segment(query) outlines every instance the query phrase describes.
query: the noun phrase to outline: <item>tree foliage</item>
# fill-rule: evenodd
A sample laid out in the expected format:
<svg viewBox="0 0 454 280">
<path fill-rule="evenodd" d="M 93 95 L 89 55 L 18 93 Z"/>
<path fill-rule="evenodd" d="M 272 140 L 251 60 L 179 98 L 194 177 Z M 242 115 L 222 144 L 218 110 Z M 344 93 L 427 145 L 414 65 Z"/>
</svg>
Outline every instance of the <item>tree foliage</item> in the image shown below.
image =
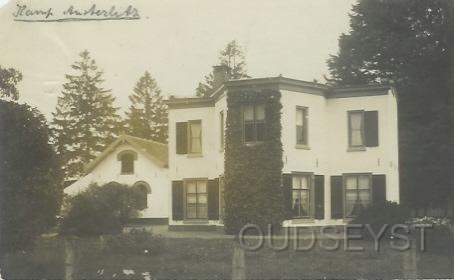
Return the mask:
<svg viewBox="0 0 454 280">
<path fill-rule="evenodd" d="M 126 123 L 128 133 L 131 135 L 164 143 L 167 142 L 167 107 L 163 101 L 163 97 L 159 88 L 155 80 L 151 77 L 150 73 L 146 71 L 142 77 L 138 81 L 134 89 L 134 94 L 130 95 L 129 98 L 132 103 L 126 113 L 127 118 Z"/>
<path fill-rule="evenodd" d="M 230 79 L 234 80 L 239 79 L 245 78 L 249 78 L 246 68 L 246 63 L 243 49 L 234 39 L 228 43 L 224 49 L 219 52 L 219 65 L 226 65 L 230 70 Z M 196 96 L 201 97 L 207 96 L 211 94 L 213 89 L 214 83 L 214 77 L 213 73 L 211 73 L 204 77 L 204 82 L 200 82 L 196 90 Z"/>
<path fill-rule="evenodd" d="M 0 166 L 0 252 L 4 253 L 13 250 L 24 249 L 33 244 L 33 239 L 55 223 L 56 216 L 59 212 L 62 195 L 62 174 L 60 170 L 60 164 L 53 148 L 49 143 L 49 131 L 44 117 L 38 110 L 25 105 L 0 100 L 0 153 L 1 157 Z"/>
<path fill-rule="evenodd" d="M 452 185 L 449 168 L 453 159 L 449 156 L 452 152 L 453 117 L 452 113 L 454 40 L 452 2 L 445 0 L 414 1 L 408 0 L 397 1 L 393 0 L 361 0 L 354 6 L 350 15 L 351 32 L 340 37 L 338 54 L 331 57 L 328 62 L 331 78 L 328 82 L 341 85 L 373 84 L 390 83 L 394 84 L 398 92 L 400 168 L 402 197 L 403 201 L 419 207 L 446 205 L 452 194 Z"/>
<path fill-rule="evenodd" d="M 94 60 L 90 57 L 89 52 L 85 50 L 80 55 L 80 60 L 71 65 L 76 74 L 69 74 L 65 76 L 67 81 L 63 86 L 63 90 L 62 95 L 58 98 L 58 102 L 56 110 L 53 114 L 52 126 L 57 152 L 62 158 L 67 178 L 79 177 L 83 171 L 83 166 L 96 157 L 97 154 L 103 150 L 108 143 L 112 142 L 114 138 L 118 133 L 120 120 L 117 112 L 118 108 L 114 107 L 114 98 L 109 90 L 102 88 L 103 79 L 102 78 L 103 72 L 99 70 Z"/>
<path fill-rule="evenodd" d="M 137 205 L 136 203 L 138 194 L 136 189 L 116 183 L 109 183 L 102 186 L 94 185 L 89 186 L 86 190 L 69 199 L 69 208 L 63 218 L 62 224 L 60 226 L 60 233 L 64 235 L 89 236 L 93 236 L 105 234 L 120 233 L 123 227 L 129 219 L 137 216 Z"/>
<path fill-rule="evenodd" d="M 21 81 L 22 79 L 22 74 L 18 70 L 11 68 L 2 68 L 0 65 L 0 96 L 3 98 L 9 98 L 13 100 L 18 100 L 19 96 L 19 93 L 16 87 L 17 83 Z"/>
</svg>

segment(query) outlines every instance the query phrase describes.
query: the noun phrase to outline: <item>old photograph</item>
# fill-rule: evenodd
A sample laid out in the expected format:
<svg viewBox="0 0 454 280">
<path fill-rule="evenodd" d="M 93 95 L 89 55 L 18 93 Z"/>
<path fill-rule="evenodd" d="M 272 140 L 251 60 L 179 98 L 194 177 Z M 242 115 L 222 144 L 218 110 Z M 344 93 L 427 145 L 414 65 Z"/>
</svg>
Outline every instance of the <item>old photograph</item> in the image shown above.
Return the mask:
<svg viewBox="0 0 454 280">
<path fill-rule="evenodd" d="M 232 0 L 0 0 L 0 279 L 429 279 L 454 279 L 454 0 Z"/>
</svg>

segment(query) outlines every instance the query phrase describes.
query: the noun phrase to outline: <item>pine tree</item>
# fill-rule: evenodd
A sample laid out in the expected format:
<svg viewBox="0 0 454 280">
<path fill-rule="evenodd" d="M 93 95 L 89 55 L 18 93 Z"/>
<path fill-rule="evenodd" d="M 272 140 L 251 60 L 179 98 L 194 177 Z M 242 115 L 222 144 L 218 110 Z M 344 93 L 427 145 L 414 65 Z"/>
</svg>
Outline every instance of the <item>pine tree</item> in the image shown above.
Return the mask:
<svg viewBox="0 0 454 280">
<path fill-rule="evenodd" d="M 228 43 L 224 49 L 219 52 L 219 64 L 228 66 L 230 70 L 230 79 L 235 80 L 245 78 L 249 78 L 246 68 L 246 63 L 243 49 L 234 39 Z M 200 97 L 204 97 L 208 96 L 212 93 L 214 81 L 214 77 L 213 73 L 211 73 L 204 77 L 204 82 L 200 82 L 196 90 L 196 96 Z"/>
<path fill-rule="evenodd" d="M 163 97 L 159 88 L 155 80 L 151 76 L 147 70 L 142 77 L 138 81 L 134 89 L 134 94 L 130 95 L 129 98 L 132 104 L 131 105 L 126 113 L 127 116 L 126 125 L 128 133 L 134 136 L 149 139 L 163 143 L 167 142 L 167 107 L 163 101 Z"/>
<path fill-rule="evenodd" d="M 107 145 L 113 141 L 117 134 L 119 129 L 120 119 L 117 113 L 118 109 L 113 104 L 115 99 L 111 94 L 111 90 L 107 90 L 102 87 L 103 80 L 102 77 L 103 73 L 97 66 L 95 61 L 90 56 L 89 52 L 85 50 L 80 55 L 81 60 L 71 65 L 76 74 L 66 74 L 66 81 L 63 85 L 62 95 L 58 99 L 56 110 L 53 114 L 52 129 L 57 151 L 63 161 L 65 171 L 67 178 L 76 178 L 82 175 L 84 165 L 96 157 Z"/>
</svg>

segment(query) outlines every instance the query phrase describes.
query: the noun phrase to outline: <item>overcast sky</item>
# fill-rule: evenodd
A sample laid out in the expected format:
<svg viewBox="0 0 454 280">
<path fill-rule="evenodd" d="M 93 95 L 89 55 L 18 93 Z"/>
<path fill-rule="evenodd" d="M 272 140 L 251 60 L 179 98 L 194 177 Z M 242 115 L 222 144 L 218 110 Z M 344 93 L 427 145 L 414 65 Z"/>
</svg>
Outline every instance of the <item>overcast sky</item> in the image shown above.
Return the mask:
<svg viewBox="0 0 454 280">
<path fill-rule="evenodd" d="M 94 1 L 40 0 L 30 1 L 0 0 L 0 66 L 13 67 L 23 72 L 24 78 L 19 85 L 21 100 L 37 107 L 49 118 L 55 106 L 66 73 L 71 73 L 70 65 L 75 61 L 82 50 L 87 49 L 105 74 L 105 87 L 110 88 L 117 99 L 116 105 L 126 108 L 129 104 L 128 97 L 136 81 L 146 69 L 150 72 L 166 95 L 187 96 L 193 95 L 198 83 L 218 60 L 218 52 L 231 40 L 235 39 L 245 48 L 248 73 L 253 77 L 269 77 L 281 74 L 286 77 L 311 81 L 315 79 L 322 80 L 322 76 L 327 73 L 326 61 L 330 55 L 337 52 L 339 35 L 349 30 L 348 14 L 355 0 L 301 0 L 273 1 L 255 0 L 251 1 L 181 0 L 152 1 L 148 0 L 108 0 Z M 73 22 L 51 23 L 31 23 L 12 21 L 18 3 L 37 8 L 63 9 L 72 4 L 81 8 L 89 8 L 93 2 L 100 7 L 110 8 L 113 3 L 120 9 L 130 5 L 138 8 L 141 19 L 136 21 Z"/>
</svg>

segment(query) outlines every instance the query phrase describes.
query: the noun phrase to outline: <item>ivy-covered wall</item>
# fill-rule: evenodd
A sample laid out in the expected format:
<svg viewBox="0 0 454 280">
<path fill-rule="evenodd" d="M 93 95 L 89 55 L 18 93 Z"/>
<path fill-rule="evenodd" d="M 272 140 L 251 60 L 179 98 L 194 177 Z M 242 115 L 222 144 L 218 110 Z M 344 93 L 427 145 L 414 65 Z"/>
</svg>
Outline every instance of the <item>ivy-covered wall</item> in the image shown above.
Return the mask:
<svg viewBox="0 0 454 280">
<path fill-rule="evenodd" d="M 226 207 L 225 228 L 226 232 L 232 234 L 237 233 L 245 224 L 252 223 L 262 227 L 263 232 L 267 229 L 267 224 L 271 224 L 275 227 L 279 227 L 284 218 L 283 196 L 281 184 L 281 175 L 283 164 L 282 160 L 281 123 L 281 94 L 278 90 L 268 89 L 260 90 L 245 90 L 227 93 L 227 104 L 228 110 L 226 123 L 225 164 L 225 199 Z M 266 132 L 264 141 L 253 145 L 244 145 L 243 140 L 243 130 L 242 107 L 248 104 L 265 104 L 265 112 Z"/>
</svg>

